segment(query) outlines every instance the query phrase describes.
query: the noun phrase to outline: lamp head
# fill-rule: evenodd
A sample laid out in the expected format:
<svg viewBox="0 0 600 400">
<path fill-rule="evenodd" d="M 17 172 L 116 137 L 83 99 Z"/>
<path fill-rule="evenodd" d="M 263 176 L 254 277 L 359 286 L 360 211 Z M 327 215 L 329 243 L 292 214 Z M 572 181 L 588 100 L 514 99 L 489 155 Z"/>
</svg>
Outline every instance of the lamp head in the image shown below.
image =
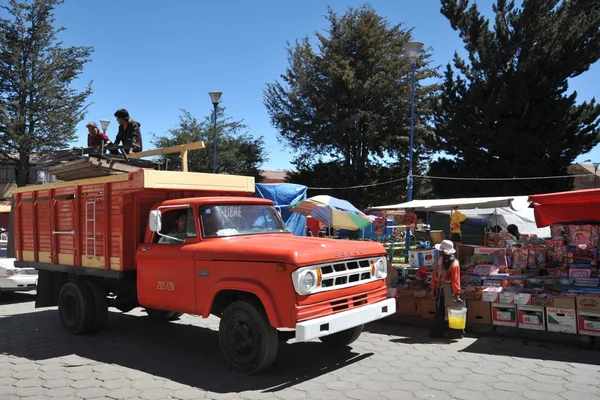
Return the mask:
<svg viewBox="0 0 600 400">
<path fill-rule="evenodd" d="M 422 50 L 422 48 L 424 44 L 421 42 L 407 42 L 405 45 L 405 53 L 406 55 L 409 59 L 411 64 L 415 65 L 419 57 L 419 54 Z"/>
<path fill-rule="evenodd" d="M 220 99 L 222 94 L 222 92 L 215 91 L 211 91 L 210 93 L 209 91 L 209 95 L 213 104 L 215 106 L 220 103 Z"/>
<path fill-rule="evenodd" d="M 104 119 L 100 120 L 100 121 L 102 129 L 103 132 L 107 132 L 106 131 L 110 122 L 109 120 L 105 120 Z"/>
</svg>

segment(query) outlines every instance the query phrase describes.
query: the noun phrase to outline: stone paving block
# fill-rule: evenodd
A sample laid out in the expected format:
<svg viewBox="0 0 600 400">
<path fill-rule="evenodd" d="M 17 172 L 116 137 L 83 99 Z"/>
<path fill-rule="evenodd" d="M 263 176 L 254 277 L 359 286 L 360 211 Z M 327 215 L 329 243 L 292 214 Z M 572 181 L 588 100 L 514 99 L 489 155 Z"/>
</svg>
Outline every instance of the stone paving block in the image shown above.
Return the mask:
<svg viewBox="0 0 600 400">
<path fill-rule="evenodd" d="M 598 386 L 590 385 L 575 383 L 568 383 L 563 385 L 564 387 L 563 391 L 566 390 L 573 391 L 571 392 L 576 392 L 576 396 L 579 396 L 579 392 L 580 393 L 594 394 L 600 397 L 600 389 Z"/>
<path fill-rule="evenodd" d="M 207 393 L 199 389 L 194 388 L 190 388 L 188 389 L 184 389 L 176 390 L 171 392 L 171 397 L 181 400 L 190 400 L 199 399 L 205 397 L 206 394 Z"/>
<path fill-rule="evenodd" d="M 107 395 L 108 397 L 117 399 L 124 398 L 135 397 L 139 397 L 140 391 L 136 389 L 128 387 L 126 388 L 122 388 L 110 390 Z"/>
<path fill-rule="evenodd" d="M 131 387 L 132 385 L 135 381 L 131 381 L 127 379 L 119 378 L 120 379 L 115 379 L 107 381 L 100 381 L 99 386 L 106 388 L 110 390 L 124 388 Z"/>
<path fill-rule="evenodd" d="M 524 397 L 529 400 L 562 400 L 565 399 L 558 394 L 544 392 L 534 391 L 526 391 L 522 393 Z"/>
<path fill-rule="evenodd" d="M 308 398 L 312 400 L 348 400 L 344 392 L 328 390 L 323 390 L 321 391 L 309 391 L 307 394 Z"/>
<path fill-rule="evenodd" d="M 58 399 L 62 399 L 69 396 L 73 396 L 77 393 L 77 389 L 70 387 L 66 387 L 65 386 L 61 387 L 48 389 L 44 391 L 44 395 L 45 395 L 52 398 Z"/>
<path fill-rule="evenodd" d="M 530 390 L 534 391 L 550 393 L 560 393 L 565 391 L 565 387 L 567 384 L 563 385 L 550 383 L 531 382 L 523 385 L 525 387 Z"/>
<path fill-rule="evenodd" d="M 140 392 L 139 397 L 146 400 L 158 400 L 165 399 L 169 397 L 171 393 L 168 389 L 156 388 L 151 388 L 145 389 Z"/>
<path fill-rule="evenodd" d="M 69 385 L 77 389 L 83 389 L 91 387 L 97 387 L 101 385 L 102 381 L 101 381 L 94 379 L 85 379 L 81 380 L 75 380 Z"/>
</svg>

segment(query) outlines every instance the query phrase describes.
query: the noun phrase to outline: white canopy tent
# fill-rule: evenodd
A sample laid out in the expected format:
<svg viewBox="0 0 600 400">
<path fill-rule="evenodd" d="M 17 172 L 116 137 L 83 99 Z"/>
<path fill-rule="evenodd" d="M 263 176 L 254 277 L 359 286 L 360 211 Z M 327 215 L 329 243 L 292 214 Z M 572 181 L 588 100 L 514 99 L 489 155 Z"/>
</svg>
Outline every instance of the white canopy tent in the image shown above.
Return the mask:
<svg viewBox="0 0 600 400">
<path fill-rule="evenodd" d="M 550 237 L 550 228 L 537 228 L 534 215 L 534 210 L 529 207 L 530 203 L 527 196 L 506 196 L 504 197 L 462 198 L 450 199 L 416 200 L 409 202 L 391 205 L 372 207 L 375 210 L 408 209 L 414 209 L 415 211 L 436 212 L 448 215 L 454 210 L 460 210 L 467 218 L 480 219 L 487 219 L 491 220 L 493 225 L 500 225 L 505 231 L 508 225 L 513 224 L 517 225 L 521 233 L 528 234 L 536 234 L 542 238 Z"/>
<path fill-rule="evenodd" d="M 410 202 L 402 203 L 398 204 L 372 207 L 371 209 L 383 210 L 394 209 L 413 209 L 416 211 L 443 211 L 458 210 L 481 209 L 486 209 L 502 207 L 507 207 L 516 210 L 526 209 L 529 207 L 528 196 L 507 196 L 505 197 L 492 197 L 470 198 L 441 199 L 425 200 L 414 200 Z"/>
</svg>

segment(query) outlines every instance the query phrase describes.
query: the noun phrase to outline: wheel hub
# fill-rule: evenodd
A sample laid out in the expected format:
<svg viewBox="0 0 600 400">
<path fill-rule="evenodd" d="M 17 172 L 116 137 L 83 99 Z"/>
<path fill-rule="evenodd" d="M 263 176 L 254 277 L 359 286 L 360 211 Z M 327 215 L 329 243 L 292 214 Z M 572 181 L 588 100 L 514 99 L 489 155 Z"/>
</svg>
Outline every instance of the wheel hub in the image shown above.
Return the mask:
<svg viewBox="0 0 600 400">
<path fill-rule="evenodd" d="M 234 350 L 238 353 L 242 355 L 249 355 L 252 351 L 254 347 L 254 335 L 252 329 L 249 324 L 244 321 L 236 321 L 231 324 L 230 331 L 230 338 L 231 344 Z"/>
</svg>

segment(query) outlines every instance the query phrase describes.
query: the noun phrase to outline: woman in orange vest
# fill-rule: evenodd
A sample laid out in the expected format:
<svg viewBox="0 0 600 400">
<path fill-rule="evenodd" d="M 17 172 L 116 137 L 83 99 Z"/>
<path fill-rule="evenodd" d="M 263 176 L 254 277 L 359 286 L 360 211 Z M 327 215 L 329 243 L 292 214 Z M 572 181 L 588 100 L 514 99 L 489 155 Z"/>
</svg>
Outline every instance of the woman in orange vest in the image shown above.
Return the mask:
<svg viewBox="0 0 600 400">
<path fill-rule="evenodd" d="M 462 308 L 464 304 L 459 297 L 461 288 L 460 281 L 460 267 L 459 262 L 455 256 L 456 251 L 452 241 L 448 240 L 444 240 L 440 243 L 434 246 L 441 253 L 432 272 L 431 282 L 432 294 L 435 298 L 436 310 L 435 315 L 430 334 L 431 338 L 444 338 L 446 330 L 450 330 L 450 333 L 453 338 L 462 338 L 463 330 L 458 330 L 450 329 L 448 325 L 447 308 Z"/>
</svg>

